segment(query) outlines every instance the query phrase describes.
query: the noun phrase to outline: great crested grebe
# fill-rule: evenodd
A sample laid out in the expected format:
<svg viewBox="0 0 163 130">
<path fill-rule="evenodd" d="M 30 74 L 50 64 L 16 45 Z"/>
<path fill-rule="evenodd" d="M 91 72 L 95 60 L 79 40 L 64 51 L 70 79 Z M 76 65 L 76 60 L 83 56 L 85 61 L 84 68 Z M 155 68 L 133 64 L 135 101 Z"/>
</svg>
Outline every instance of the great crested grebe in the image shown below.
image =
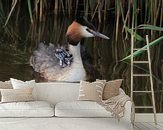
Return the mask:
<svg viewBox="0 0 163 130">
<path fill-rule="evenodd" d="M 50 81 L 61 81 L 74 82 L 78 82 L 81 80 L 86 80 L 86 71 L 85 71 L 81 57 L 80 48 L 80 42 L 82 38 L 93 37 L 100 37 L 105 39 L 109 39 L 108 37 L 96 31 L 95 32 L 95 27 L 90 23 L 89 23 L 85 17 L 81 17 L 76 20 L 72 22 L 72 23 L 68 28 L 66 35 L 68 41 L 68 45 L 69 53 L 73 56 L 73 60 L 71 64 L 65 67 L 61 67 L 61 66 L 59 63 L 58 59 L 55 54 L 56 54 L 56 49 L 53 44 L 48 45 L 50 46 L 45 45 L 42 43 L 40 43 L 38 49 L 35 51 L 34 52 L 30 59 L 30 64 L 37 73 L 38 71 L 41 75 L 41 76 Z"/>
</svg>

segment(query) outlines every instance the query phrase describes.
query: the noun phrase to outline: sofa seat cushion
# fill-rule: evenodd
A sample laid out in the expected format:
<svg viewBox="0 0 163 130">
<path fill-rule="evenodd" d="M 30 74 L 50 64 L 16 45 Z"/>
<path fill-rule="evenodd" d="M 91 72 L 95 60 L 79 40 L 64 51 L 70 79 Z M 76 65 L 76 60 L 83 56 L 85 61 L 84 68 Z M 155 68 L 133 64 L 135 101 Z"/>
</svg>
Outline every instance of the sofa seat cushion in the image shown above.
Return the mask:
<svg viewBox="0 0 163 130">
<path fill-rule="evenodd" d="M 33 101 L 29 102 L 19 102 L 5 103 L 1 103 L 0 106 L 0 117 L 49 117 L 54 116 L 54 112 L 53 108 L 48 102 L 44 101 Z"/>
<path fill-rule="evenodd" d="M 74 101 L 70 102 L 60 102 L 56 104 L 55 109 L 55 116 L 60 117 L 112 117 L 112 115 L 109 111 L 105 110 L 105 108 L 101 106 L 97 103 L 93 101 Z"/>
</svg>

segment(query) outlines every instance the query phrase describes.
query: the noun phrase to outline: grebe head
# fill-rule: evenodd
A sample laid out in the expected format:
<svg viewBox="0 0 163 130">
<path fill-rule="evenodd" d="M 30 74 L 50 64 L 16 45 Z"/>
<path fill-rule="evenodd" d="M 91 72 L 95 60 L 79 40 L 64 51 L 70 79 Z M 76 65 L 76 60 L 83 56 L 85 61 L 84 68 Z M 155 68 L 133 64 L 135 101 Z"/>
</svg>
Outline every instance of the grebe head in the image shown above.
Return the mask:
<svg viewBox="0 0 163 130">
<path fill-rule="evenodd" d="M 82 38 L 93 37 L 100 37 L 105 39 L 109 39 L 110 38 L 96 31 L 95 27 L 89 22 L 88 21 L 86 18 L 87 17 L 81 17 L 79 18 L 74 21 L 73 22 L 68 28 L 66 35 L 68 40 L 69 44 L 76 45 L 80 42 Z"/>
</svg>

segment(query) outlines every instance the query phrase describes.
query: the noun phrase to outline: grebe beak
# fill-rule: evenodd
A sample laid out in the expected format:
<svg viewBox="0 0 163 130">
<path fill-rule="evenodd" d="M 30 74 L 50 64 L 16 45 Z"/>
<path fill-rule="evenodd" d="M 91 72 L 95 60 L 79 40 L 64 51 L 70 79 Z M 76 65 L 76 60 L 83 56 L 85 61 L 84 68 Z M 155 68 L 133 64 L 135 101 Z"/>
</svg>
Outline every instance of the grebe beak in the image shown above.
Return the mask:
<svg viewBox="0 0 163 130">
<path fill-rule="evenodd" d="M 99 32 L 97 32 L 91 29 L 87 28 L 86 30 L 90 33 L 95 37 L 98 37 L 106 39 L 110 39 L 110 38 Z"/>
</svg>

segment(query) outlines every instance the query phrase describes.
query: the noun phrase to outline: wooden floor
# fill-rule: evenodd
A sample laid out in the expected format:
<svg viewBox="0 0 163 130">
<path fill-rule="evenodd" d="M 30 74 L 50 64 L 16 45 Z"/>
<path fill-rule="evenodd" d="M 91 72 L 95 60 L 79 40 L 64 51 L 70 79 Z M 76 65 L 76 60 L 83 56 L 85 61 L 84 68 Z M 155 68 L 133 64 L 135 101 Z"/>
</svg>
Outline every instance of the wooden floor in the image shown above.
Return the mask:
<svg viewBox="0 0 163 130">
<path fill-rule="evenodd" d="M 161 122 L 159 122 L 156 126 L 155 123 L 151 122 L 136 122 L 135 125 L 134 130 L 163 130 L 163 121 Z"/>
</svg>

